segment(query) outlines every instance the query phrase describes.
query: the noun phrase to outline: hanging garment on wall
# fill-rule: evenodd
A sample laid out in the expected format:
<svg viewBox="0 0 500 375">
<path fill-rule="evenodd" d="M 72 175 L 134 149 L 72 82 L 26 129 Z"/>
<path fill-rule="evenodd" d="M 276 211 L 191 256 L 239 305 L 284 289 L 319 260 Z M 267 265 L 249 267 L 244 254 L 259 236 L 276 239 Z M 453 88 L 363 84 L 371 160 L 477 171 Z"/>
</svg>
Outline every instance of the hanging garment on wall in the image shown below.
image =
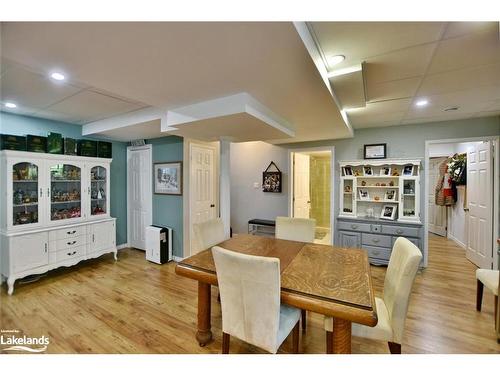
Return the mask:
<svg viewBox="0 0 500 375">
<path fill-rule="evenodd" d="M 450 176 L 448 172 L 448 163 L 450 160 L 449 158 L 443 161 L 439 167 L 439 178 L 435 190 L 435 204 L 439 206 L 446 206 L 455 205 L 456 201 L 457 194 L 455 185 Z"/>
</svg>

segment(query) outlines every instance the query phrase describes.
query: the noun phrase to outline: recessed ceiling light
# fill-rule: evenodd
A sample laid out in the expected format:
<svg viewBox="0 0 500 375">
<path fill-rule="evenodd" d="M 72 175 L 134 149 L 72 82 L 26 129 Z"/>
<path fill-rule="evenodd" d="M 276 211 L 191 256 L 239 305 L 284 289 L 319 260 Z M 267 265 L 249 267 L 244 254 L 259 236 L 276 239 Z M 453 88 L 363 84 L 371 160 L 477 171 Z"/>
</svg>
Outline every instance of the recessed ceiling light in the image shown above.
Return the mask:
<svg viewBox="0 0 500 375">
<path fill-rule="evenodd" d="M 61 81 L 65 79 L 65 75 L 59 72 L 54 72 L 51 74 L 51 78 L 55 79 L 53 80 Z"/>
<path fill-rule="evenodd" d="M 415 105 L 421 107 L 425 106 L 429 103 L 428 100 L 424 99 L 420 99 L 422 100 L 418 100 L 415 104 L 417 104 Z"/>
<path fill-rule="evenodd" d="M 332 66 L 340 63 L 344 61 L 345 60 L 345 56 L 343 55 L 336 55 L 328 58 L 328 62 L 330 66 Z"/>
<path fill-rule="evenodd" d="M 11 108 L 15 108 L 18 106 L 14 103 L 10 102 L 6 102 L 4 105 L 6 106 L 4 107 Z"/>
</svg>

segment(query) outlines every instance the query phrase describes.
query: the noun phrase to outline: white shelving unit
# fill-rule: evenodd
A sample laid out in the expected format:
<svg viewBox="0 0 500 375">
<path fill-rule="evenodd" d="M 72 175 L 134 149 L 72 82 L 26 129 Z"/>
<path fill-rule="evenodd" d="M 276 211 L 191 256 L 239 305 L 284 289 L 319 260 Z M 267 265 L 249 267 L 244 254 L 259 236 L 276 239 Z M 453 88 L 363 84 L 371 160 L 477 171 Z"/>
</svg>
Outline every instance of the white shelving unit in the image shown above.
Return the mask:
<svg viewBox="0 0 500 375">
<path fill-rule="evenodd" d="M 383 160 L 372 160 L 344 161 L 339 163 L 341 172 L 340 183 L 340 217 L 381 219 L 381 213 L 385 205 L 392 205 L 397 211 L 396 220 L 402 222 L 420 222 L 420 160 L 394 159 L 385 159 Z"/>
<path fill-rule="evenodd" d="M 110 167 L 111 159 L 95 158 L 16 151 L 0 151 L 1 178 L 0 182 L 0 274 L 2 280 L 7 279 L 8 293 L 12 295 L 15 280 L 30 275 L 43 273 L 62 266 L 68 267 L 86 259 L 95 258 L 109 252 L 117 253 L 115 219 L 110 217 Z"/>
</svg>

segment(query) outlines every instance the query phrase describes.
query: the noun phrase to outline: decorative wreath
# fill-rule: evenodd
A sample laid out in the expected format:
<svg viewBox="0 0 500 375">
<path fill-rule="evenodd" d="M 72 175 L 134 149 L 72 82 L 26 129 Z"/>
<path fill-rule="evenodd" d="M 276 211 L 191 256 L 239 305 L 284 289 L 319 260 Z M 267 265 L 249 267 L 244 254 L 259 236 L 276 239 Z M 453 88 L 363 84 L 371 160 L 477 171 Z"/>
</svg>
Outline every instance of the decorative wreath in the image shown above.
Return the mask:
<svg viewBox="0 0 500 375">
<path fill-rule="evenodd" d="M 448 172 L 452 180 L 458 185 L 466 185 L 466 179 L 467 171 L 466 173 L 467 158 L 467 154 L 455 154 L 451 159 L 451 160 L 448 164 Z"/>
</svg>

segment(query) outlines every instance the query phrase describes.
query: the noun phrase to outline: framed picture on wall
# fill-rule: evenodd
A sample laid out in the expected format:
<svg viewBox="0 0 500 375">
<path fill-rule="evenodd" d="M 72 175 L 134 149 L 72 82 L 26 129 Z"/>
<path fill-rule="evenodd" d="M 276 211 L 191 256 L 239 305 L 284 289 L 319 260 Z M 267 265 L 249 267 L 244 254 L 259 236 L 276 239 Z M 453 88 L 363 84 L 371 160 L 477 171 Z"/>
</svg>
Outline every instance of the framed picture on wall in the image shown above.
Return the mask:
<svg viewBox="0 0 500 375">
<path fill-rule="evenodd" d="M 172 162 L 154 163 L 154 193 L 157 194 L 178 195 L 182 195 L 182 161 Z"/>
<path fill-rule="evenodd" d="M 387 146 L 386 142 L 381 144 L 372 144 L 364 145 L 364 159 L 385 159 L 386 157 Z"/>
<path fill-rule="evenodd" d="M 272 160 L 271 162 L 263 173 L 262 191 L 270 193 L 282 193 L 282 173 L 277 166 Z M 273 166 L 276 171 L 269 171 Z"/>
</svg>

